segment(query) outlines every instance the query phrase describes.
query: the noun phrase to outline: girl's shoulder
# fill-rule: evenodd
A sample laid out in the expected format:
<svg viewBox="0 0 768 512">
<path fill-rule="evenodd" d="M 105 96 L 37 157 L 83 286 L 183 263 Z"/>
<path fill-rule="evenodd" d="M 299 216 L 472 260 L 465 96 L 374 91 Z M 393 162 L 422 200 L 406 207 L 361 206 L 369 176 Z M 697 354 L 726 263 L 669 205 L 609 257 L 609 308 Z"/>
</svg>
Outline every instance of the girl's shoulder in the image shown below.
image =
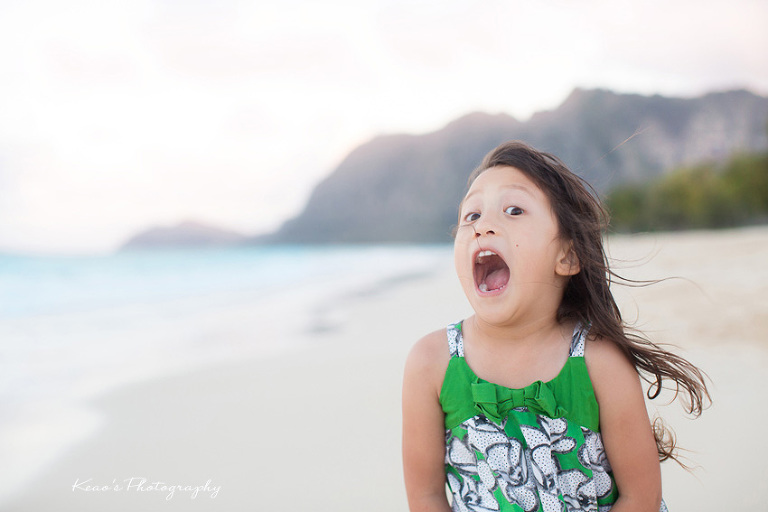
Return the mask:
<svg viewBox="0 0 768 512">
<path fill-rule="evenodd" d="M 426 335 L 419 339 L 411 348 L 408 358 L 408 360 L 418 364 L 420 367 L 441 366 L 444 360 L 446 367 L 450 356 L 447 334 L 447 328 L 442 328 Z"/>
<path fill-rule="evenodd" d="M 450 354 L 447 337 L 447 329 L 443 328 L 432 332 L 422 337 L 412 346 L 406 361 L 406 373 L 410 373 L 419 375 L 423 378 L 429 379 L 439 389 L 450 359 Z"/>
<path fill-rule="evenodd" d="M 629 370 L 633 373 L 636 373 L 633 365 L 629 358 L 621 349 L 618 344 L 608 339 L 600 337 L 587 336 L 584 348 L 584 355 L 587 366 L 590 371 L 594 369 L 598 373 L 620 371 L 625 371 Z"/>
<path fill-rule="evenodd" d="M 635 391 L 639 386 L 640 378 L 637 370 L 632 362 L 616 343 L 608 339 L 597 337 L 598 338 L 589 337 L 586 342 L 584 355 L 587 368 L 598 403 L 602 405 L 615 399 L 621 400 L 622 395 L 630 390 Z"/>
</svg>

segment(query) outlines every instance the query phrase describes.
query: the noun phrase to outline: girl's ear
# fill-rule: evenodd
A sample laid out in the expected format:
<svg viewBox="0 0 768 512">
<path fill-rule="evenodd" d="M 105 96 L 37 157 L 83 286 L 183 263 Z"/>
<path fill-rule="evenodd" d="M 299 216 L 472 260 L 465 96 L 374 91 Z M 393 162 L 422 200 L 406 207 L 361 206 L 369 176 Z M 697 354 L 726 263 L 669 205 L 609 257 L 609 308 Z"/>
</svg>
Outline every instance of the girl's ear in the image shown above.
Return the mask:
<svg viewBox="0 0 768 512">
<path fill-rule="evenodd" d="M 556 268 L 556 273 L 561 276 L 571 276 L 580 273 L 580 264 L 579 259 L 573 247 L 573 242 L 569 240 L 563 243 L 562 251 L 557 261 Z"/>
</svg>

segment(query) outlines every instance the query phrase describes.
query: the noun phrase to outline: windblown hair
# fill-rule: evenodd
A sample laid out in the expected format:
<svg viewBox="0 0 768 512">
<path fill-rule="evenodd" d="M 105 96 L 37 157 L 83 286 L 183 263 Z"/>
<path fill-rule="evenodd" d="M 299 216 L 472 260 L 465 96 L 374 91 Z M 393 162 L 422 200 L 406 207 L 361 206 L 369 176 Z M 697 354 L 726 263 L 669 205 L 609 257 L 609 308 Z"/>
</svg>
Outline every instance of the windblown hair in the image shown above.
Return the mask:
<svg viewBox="0 0 768 512">
<path fill-rule="evenodd" d="M 603 244 L 603 234 L 608 225 L 608 216 L 593 188 L 584 180 L 569 170 L 557 157 L 537 150 L 521 142 L 511 141 L 499 146 L 486 155 L 482 162 L 469 176 L 468 186 L 486 170 L 499 166 L 509 166 L 518 169 L 531 179 L 548 196 L 558 223 L 560 234 L 565 240 L 571 240 L 580 265 L 580 271 L 570 278 L 557 313 L 558 323 L 570 319 L 591 323 L 590 335 L 614 342 L 636 367 L 643 379 L 651 384 L 646 395 L 651 399 L 659 397 L 664 379 L 674 382 L 675 398 L 682 392 L 686 411 L 697 418 L 710 398 L 702 371 L 683 358 L 661 348 L 640 334 L 632 331 L 622 319 L 620 311 L 610 290 L 611 282 L 637 283 L 623 278 L 610 270 Z M 674 459 L 681 464 L 676 455 L 674 434 L 658 419 L 652 423 L 660 460 Z"/>
</svg>

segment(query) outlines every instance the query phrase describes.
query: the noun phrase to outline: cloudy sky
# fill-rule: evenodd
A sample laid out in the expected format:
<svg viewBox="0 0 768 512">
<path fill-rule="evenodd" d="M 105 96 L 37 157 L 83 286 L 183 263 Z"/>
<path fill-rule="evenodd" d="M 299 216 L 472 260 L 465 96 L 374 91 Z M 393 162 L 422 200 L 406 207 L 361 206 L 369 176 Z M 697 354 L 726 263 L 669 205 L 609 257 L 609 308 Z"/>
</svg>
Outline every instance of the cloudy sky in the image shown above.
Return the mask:
<svg viewBox="0 0 768 512">
<path fill-rule="evenodd" d="M 93 0 L 0 0 L 0 250 L 46 253 L 108 252 L 141 228 L 195 219 L 252 234 L 268 231 L 299 211 L 314 185 L 333 169 L 353 147 L 381 133 L 431 131 L 470 111 L 505 112 L 524 120 L 535 111 L 556 108 L 574 87 L 602 87 L 624 92 L 686 96 L 739 87 L 768 95 L 768 3 L 763 0 L 657 0 L 467 1 L 335 0 L 313 1 Z"/>
</svg>

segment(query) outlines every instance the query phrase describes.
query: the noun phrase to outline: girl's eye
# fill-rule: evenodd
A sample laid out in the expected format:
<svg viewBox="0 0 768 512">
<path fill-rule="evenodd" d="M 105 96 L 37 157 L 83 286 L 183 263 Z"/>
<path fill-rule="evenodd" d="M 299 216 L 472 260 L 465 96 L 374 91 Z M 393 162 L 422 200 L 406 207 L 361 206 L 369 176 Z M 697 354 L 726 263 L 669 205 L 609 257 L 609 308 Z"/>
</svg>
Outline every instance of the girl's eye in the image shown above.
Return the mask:
<svg viewBox="0 0 768 512">
<path fill-rule="evenodd" d="M 515 216 L 520 215 L 523 213 L 523 209 L 519 207 L 515 206 L 510 206 L 504 210 L 506 214 Z"/>
<path fill-rule="evenodd" d="M 465 214 L 464 220 L 467 222 L 473 222 L 479 219 L 480 215 L 479 213 L 473 212 L 466 215 Z"/>
</svg>

